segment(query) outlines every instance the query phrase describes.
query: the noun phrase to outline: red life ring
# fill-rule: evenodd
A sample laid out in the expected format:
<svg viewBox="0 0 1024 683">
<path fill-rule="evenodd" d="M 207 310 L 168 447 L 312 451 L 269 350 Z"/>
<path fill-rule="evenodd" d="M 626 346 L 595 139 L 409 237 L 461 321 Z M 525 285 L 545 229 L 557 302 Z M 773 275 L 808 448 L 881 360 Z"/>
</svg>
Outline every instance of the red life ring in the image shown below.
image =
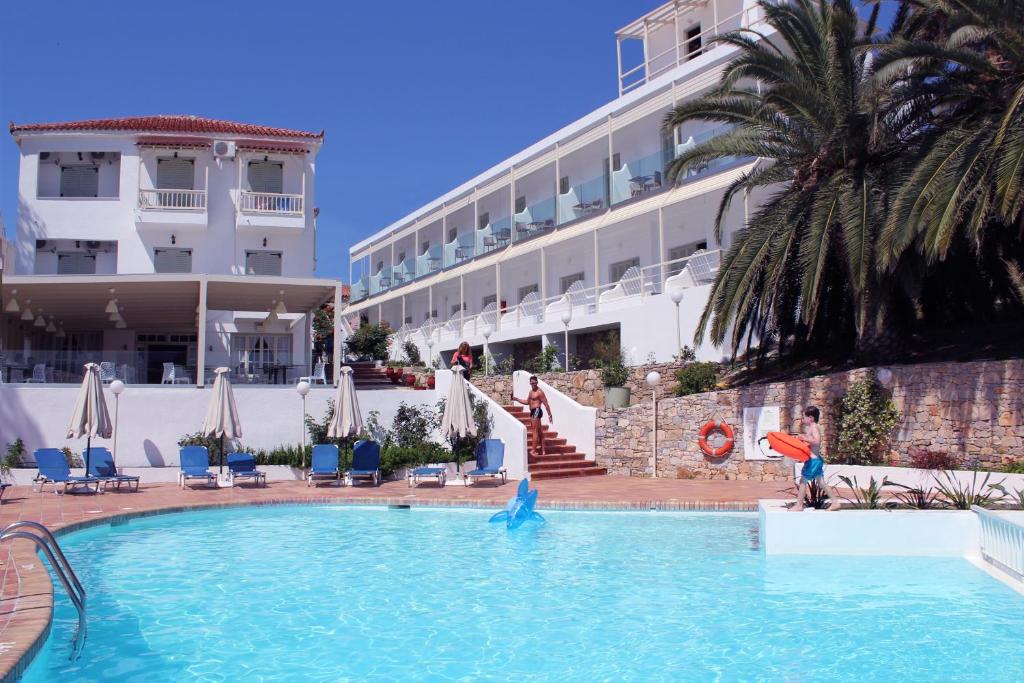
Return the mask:
<svg viewBox="0 0 1024 683">
<path fill-rule="evenodd" d="M 734 432 L 730 425 L 724 422 L 709 421 L 700 429 L 698 444 L 703 453 L 710 457 L 717 458 L 722 457 L 729 453 L 734 447 Z M 719 432 L 724 435 L 725 439 L 723 444 L 717 448 L 712 447 L 708 442 L 708 436 L 713 432 Z"/>
</svg>

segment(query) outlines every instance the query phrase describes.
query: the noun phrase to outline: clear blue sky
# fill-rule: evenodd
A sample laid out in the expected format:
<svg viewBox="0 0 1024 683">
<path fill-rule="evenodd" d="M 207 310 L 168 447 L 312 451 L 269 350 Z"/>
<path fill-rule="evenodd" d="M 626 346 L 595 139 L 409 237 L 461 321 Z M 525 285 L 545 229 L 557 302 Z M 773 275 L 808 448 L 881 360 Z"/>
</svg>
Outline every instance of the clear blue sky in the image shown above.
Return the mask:
<svg viewBox="0 0 1024 683">
<path fill-rule="evenodd" d="M 347 277 L 347 247 L 616 96 L 615 29 L 661 4 L 663 0 L 518 0 L 514 3 L 465 0 L 430 2 L 182 1 L 170 4 L 117 1 L 75 2 L 6 2 L 0 27 L 0 121 L 39 122 L 164 113 L 189 114 L 327 132 L 318 162 L 316 203 L 320 207 L 318 275 Z M 0 148 L 0 210 L 12 238 L 17 210 L 17 148 L 5 129 Z"/>
</svg>

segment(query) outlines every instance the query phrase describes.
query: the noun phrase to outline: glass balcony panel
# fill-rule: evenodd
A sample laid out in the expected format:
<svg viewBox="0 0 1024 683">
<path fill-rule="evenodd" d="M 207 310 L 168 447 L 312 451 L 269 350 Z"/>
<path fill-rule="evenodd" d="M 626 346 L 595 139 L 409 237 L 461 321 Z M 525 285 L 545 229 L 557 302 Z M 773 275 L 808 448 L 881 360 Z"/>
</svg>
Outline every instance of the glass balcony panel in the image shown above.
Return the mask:
<svg viewBox="0 0 1024 683">
<path fill-rule="evenodd" d="M 350 293 L 350 301 L 354 302 L 362 300 L 368 296 L 369 280 L 364 277 L 351 284 Z"/>
<path fill-rule="evenodd" d="M 619 170 L 612 172 L 612 205 L 660 191 L 665 187 L 664 176 L 667 154 L 663 151 L 659 151 L 627 162 Z"/>
<path fill-rule="evenodd" d="M 510 243 L 511 239 L 511 229 L 510 231 L 511 220 L 508 216 L 490 223 L 483 228 L 475 231 L 476 247 L 476 255 L 482 255 L 506 246 Z"/>
<path fill-rule="evenodd" d="M 475 236 L 472 230 L 456 235 L 455 240 L 444 245 L 443 266 L 447 268 L 456 265 L 472 258 L 475 254 Z"/>
<path fill-rule="evenodd" d="M 545 232 L 555 227 L 555 197 L 549 197 L 528 206 L 525 210 L 514 215 L 513 219 L 515 227 L 512 240 L 517 242 Z"/>
<path fill-rule="evenodd" d="M 435 245 L 428 249 L 428 251 L 420 255 L 416 259 L 416 277 L 422 277 L 441 269 L 442 265 L 442 245 Z"/>
<path fill-rule="evenodd" d="M 745 160 L 735 156 L 729 156 L 710 161 L 689 169 L 679 182 L 684 183 L 694 179 L 706 176 Z M 688 136 L 686 140 L 677 145 L 675 151 L 676 157 L 693 147 L 706 141 L 730 131 L 733 126 L 727 125 L 722 125 L 695 135 Z"/>
<path fill-rule="evenodd" d="M 558 225 L 600 213 L 608 207 L 607 186 L 606 177 L 602 175 L 572 186 L 567 193 L 558 195 Z"/>
</svg>

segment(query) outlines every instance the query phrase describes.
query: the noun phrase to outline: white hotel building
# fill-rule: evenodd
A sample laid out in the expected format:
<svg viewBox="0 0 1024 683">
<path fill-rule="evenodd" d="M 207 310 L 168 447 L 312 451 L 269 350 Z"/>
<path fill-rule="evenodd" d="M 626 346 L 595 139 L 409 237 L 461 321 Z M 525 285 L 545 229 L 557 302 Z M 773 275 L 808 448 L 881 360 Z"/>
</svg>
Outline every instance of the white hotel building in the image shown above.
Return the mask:
<svg viewBox="0 0 1024 683">
<path fill-rule="evenodd" d="M 311 372 L 311 310 L 341 295 L 341 282 L 313 278 L 316 255 L 315 163 L 324 134 L 186 116 L 146 116 L 60 123 L 11 124 L 10 131 L 21 154 L 13 273 L 8 262 L 0 292 L 0 372 L 5 382 L 63 383 L 80 381 L 83 362 L 102 363 L 105 380 L 115 376 L 136 384 L 206 385 L 216 366 L 228 366 L 236 383 L 288 383 Z"/>
<path fill-rule="evenodd" d="M 729 236 L 742 226 L 759 198 L 750 195 L 732 203 L 722 244 L 714 240 L 714 218 L 724 189 L 758 160 L 733 158 L 693 170 L 677 185 L 666 182 L 664 169 L 678 151 L 723 131 L 713 123 L 691 123 L 666 135 L 661 124 L 674 104 L 700 95 L 717 84 L 723 65 L 736 54 L 734 48 L 709 42 L 717 34 L 747 26 L 769 30 L 753 0 L 674 0 L 617 31 L 619 97 L 351 247 L 352 291 L 349 319 L 386 322 L 399 331 L 399 339 L 417 343 L 425 357 L 429 350 L 448 354 L 464 338 L 479 350 L 488 340 L 492 356 L 525 359 L 549 343 L 559 347 L 561 359 L 567 328 L 569 351 L 585 361 L 594 342 L 616 328 L 630 363 L 670 360 L 682 344 L 690 344 Z M 721 358 L 722 351 L 706 344 L 697 350 L 704 359 Z M 629 47 L 640 46 L 638 63 L 628 63 Z"/>
</svg>

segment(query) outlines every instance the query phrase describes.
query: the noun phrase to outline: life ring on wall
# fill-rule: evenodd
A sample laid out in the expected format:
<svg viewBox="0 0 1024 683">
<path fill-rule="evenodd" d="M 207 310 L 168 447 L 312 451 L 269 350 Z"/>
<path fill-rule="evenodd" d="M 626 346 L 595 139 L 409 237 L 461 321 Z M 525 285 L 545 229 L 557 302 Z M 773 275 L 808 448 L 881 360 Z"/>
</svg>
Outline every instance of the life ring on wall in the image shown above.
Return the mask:
<svg viewBox="0 0 1024 683">
<path fill-rule="evenodd" d="M 717 458 L 722 457 L 729 453 L 734 447 L 734 432 L 731 426 L 724 422 L 708 421 L 701 429 L 699 433 L 698 445 L 704 454 L 710 457 Z M 723 444 L 715 449 L 708 441 L 708 436 L 714 432 L 720 432 L 725 438 Z"/>
</svg>

